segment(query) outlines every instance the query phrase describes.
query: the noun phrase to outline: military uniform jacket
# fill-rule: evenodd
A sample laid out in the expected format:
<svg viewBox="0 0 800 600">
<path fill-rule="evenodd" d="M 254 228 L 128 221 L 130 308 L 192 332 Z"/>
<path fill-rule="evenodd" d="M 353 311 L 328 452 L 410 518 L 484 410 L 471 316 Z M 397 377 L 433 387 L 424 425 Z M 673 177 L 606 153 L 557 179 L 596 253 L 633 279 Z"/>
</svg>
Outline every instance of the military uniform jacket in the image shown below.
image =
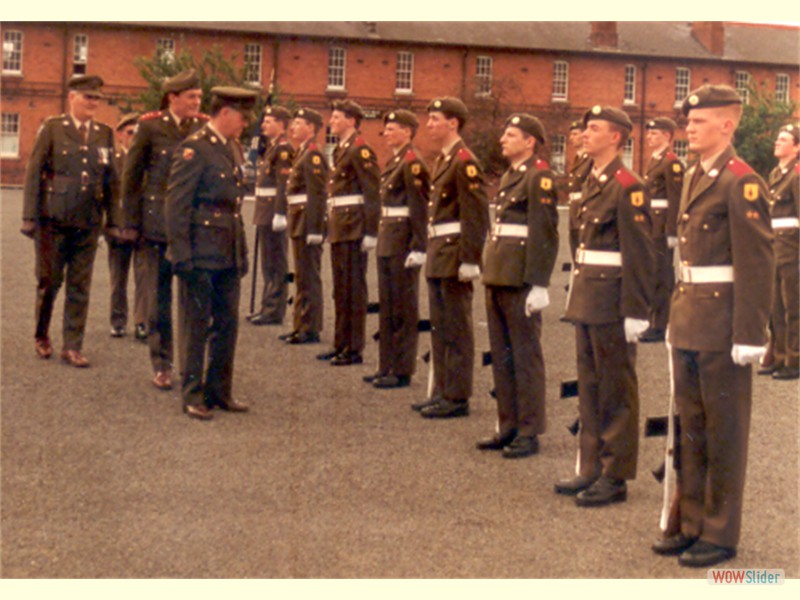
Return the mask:
<svg viewBox="0 0 800 600">
<path fill-rule="evenodd" d="M 568 173 L 568 191 L 570 195 L 570 201 L 578 200 L 577 195 L 581 193 L 584 180 L 586 179 L 591 171 L 592 164 L 592 160 L 586 153 L 580 152 L 576 154 Z"/>
<path fill-rule="evenodd" d="M 375 154 L 358 133 L 354 133 L 349 139 L 335 149 L 333 155 L 334 165 L 330 172 L 328 181 L 329 205 L 327 213 L 327 224 L 328 242 L 333 243 L 359 240 L 365 236 L 377 237 L 380 214 L 379 183 L 380 172 Z M 363 203 L 336 207 L 332 204 L 338 196 L 358 195 L 363 197 Z"/>
<path fill-rule="evenodd" d="M 119 227 L 122 220 L 121 181 L 127 156 L 127 152 L 122 149 L 119 149 L 113 152 L 112 161 L 112 167 L 114 176 L 112 178 L 112 199 L 106 217 L 106 227 Z"/>
<path fill-rule="evenodd" d="M 212 270 L 235 268 L 243 275 L 247 269 L 246 245 L 240 209 L 243 197 L 242 152 L 238 141 L 230 140 L 226 143 L 207 125 L 179 145 L 175 153 L 166 192 L 165 220 L 168 242 L 168 259 L 180 269 L 180 265 Z"/>
<path fill-rule="evenodd" d="M 778 166 L 770 173 L 769 184 L 771 199 L 771 216 L 773 220 L 780 219 L 797 219 L 800 215 L 800 164 L 796 158 L 783 170 Z M 774 247 L 777 264 L 788 264 L 797 263 L 800 250 L 800 229 L 793 227 L 774 227 Z"/>
<path fill-rule="evenodd" d="M 88 124 L 88 137 L 85 143 L 71 116 L 65 114 L 46 119 L 39 131 L 27 165 L 24 193 L 23 219 L 37 221 L 49 219 L 60 225 L 85 229 L 100 226 L 112 200 L 114 177 L 111 161 L 113 153 L 113 132 L 107 125 L 93 121 Z"/>
<path fill-rule="evenodd" d="M 544 287 L 548 286 L 558 251 L 558 228 L 557 197 L 552 173 L 547 162 L 532 156 L 516 168 L 510 168 L 503 174 L 495 201 L 495 219 L 483 250 L 483 281 L 485 285 L 521 287 L 534 285 Z M 511 232 L 515 235 L 502 235 Z"/>
<path fill-rule="evenodd" d="M 644 176 L 651 204 L 650 212 L 653 225 L 652 235 L 654 239 L 662 239 L 666 237 L 675 237 L 677 228 L 677 216 L 682 188 L 684 168 L 679 158 L 672 152 L 667 150 L 659 156 L 651 156 Z M 666 207 L 660 206 L 663 201 L 668 202 Z"/>
<path fill-rule="evenodd" d="M 168 109 L 145 114 L 139 119 L 137 132 L 129 149 L 122 185 L 124 227 L 138 229 L 145 239 L 162 243 L 167 241 L 164 219 L 164 201 L 166 196 L 167 182 L 175 148 L 190 134 L 196 132 L 209 119 L 205 115 L 193 117 L 189 121 L 183 134 Z"/>
<path fill-rule="evenodd" d="M 766 328 L 771 306 L 771 293 L 774 274 L 774 262 L 767 190 L 762 179 L 728 147 L 708 172 L 702 175 L 690 193 L 691 180 L 697 165 L 687 171 L 681 199 L 678 221 L 678 237 L 682 268 L 704 266 L 733 266 L 733 283 L 691 283 L 682 275 L 673 293 L 669 322 L 669 340 L 675 348 L 698 351 L 729 352 L 733 344 L 759 346 L 766 343 Z"/>
<path fill-rule="evenodd" d="M 438 161 L 438 167 L 433 175 L 428 205 L 428 222 L 429 228 L 425 275 L 429 278 L 457 278 L 459 267 L 462 263 L 479 265 L 488 226 L 488 204 L 482 171 L 477 160 L 461 139 L 459 140 L 445 157 Z M 435 235 L 436 230 L 458 224 L 460 232 L 443 235 Z"/>
<path fill-rule="evenodd" d="M 323 235 L 326 204 L 326 184 L 328 169 L 325 158 L 314 140 L 308 140 L 299 148 L 294 160 L 287 184 L 286 192 L 287 196 L 287 215 L 289 236 L 293 238 L 304 238 L 308 235 Z M 305 202 L 293 203 L 292 196 L 306 196 Z"/>
<path fill-rule="evenodd" d="M 382 216 L 380 220 L 378 237 L 377 256 L 384 257 L 407 254 L 412 251 L 425 252 L 426 248 L 427 203 L 430 184 L 430 176 L 427 169 L 410 144 L 403 148 L 387 163 L 380 177 L 380 195 Z M 407 216 L 392 216 L 406 212 Z"/>
<path fill-rule="evenodd" d="M 263 158 L 259 163 L 258 178 L 256 188 L 256 200 L 253 224 L 271 227 L 274 214 L 286 215 L 286 186 L 291 169 L 294 155 L 294 150 L 285 135 L 281 135 L 270 143 Z"/>
<path fill-rule="evenodd" d="M 607 324 L 626 318 L 648 319 L 654 284 L 655 257 L 652 239 L 648 197 L 642 179 L 623 165 L 622 160 L 617 156 L 598 178 L 588 177 L 583 186 L 582 199 L 579 203 L 577 221 L 579 229 L 578 246 L 572 281 L 565 317 L 572 321 L 587 324 Z M 622 266 L 581 263 L 581 251 L 618 252 Z"/>
</svg>

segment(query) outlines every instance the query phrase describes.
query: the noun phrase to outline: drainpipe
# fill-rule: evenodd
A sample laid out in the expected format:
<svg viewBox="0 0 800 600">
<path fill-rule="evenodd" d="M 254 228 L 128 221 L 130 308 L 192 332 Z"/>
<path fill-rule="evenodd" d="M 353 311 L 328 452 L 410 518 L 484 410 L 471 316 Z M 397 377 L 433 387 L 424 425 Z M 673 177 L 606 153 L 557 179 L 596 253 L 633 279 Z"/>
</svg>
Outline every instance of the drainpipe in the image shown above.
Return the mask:
<svg viewBox="0 0 800 600">
<path fill-rule="evenodd" d="M 69 26 L 65 25 L 64 27 L 63 40 L 62 80 L 60 93 L 61 97 L 61 113 L 67 113 L 67 85 L 69 77 L 68 74 L 68 60 L 69 52 L 68 54 Z"/>
<path fill-rule="evenodd" d="M 643 174 L 644 168 L 645 144 L 645 133 L 646 111 L 647 102 L 646 89 L 646 79 L 647 67 L 646 63 L 641 64 L 642 76 L 642 93 L 640 117 L 640 141 L 639 164 L 638 172 Z"/>
</svg>

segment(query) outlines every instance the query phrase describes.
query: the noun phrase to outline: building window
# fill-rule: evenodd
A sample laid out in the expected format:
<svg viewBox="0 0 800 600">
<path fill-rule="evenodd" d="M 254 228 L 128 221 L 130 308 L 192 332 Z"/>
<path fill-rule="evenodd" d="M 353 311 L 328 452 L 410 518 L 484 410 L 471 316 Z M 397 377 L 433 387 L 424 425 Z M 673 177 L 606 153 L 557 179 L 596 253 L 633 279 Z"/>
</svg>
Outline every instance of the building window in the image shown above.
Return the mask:
<svg viewBox="0 0 800 600">
<path fill-rule="evenodd" d="M 73 51 L 73 74 L 78 75 L 85 74 L 86 72 L 88 59 L 88 35 L 84 34 L 77 34 L 74 36 Z"/>
<path fill-rule="evenodd" d="M 675 106 L 680 106 L 685 98 L 689 95 L 690 89 L 690 69 L 682 67 L 676 68 L 675 85 Z"/>
<path fill-rule="evenodd" d="M 554 68 L 553 77 L 552 100 L 555 101 L 566 101 L 568 97 L 568 84 L 569 64 L 565 61 L 554 61 Z"/>
<path fill-rule="evenodd" d="M 636 90 L 635 86 L 636 82 L 636 69 L 635 65 L 625 65 L 624 82 L 624 104 L 635 104 L 636 100 Z"/>
<path fill-rule="evenodd" d="M 16 113 L 3 113 L 1 117 L 0 128 L 0 155 L 4 158 L 19 158 L 19 152 L 20 116 Z"/>
<path fill-rule="evenodd" d="M 327 88 L 330 90 L 345 90 L 346 49 L 339 47 L 330 47 L 329 52 L 328 79 L 328 84 Z"/>
<path fill-rule="evenodd" d="M 550 160 L 553 171 L 557 173 L 561 173 L 565 172 L 566 158 L 566 136 L 562 135 L 554 135 L 551 140 L 551 155 Z"/>
<path fill-rule="evenodd" d="M 788 105 L 790 100 L 789 95 L 790 78 L 788 74 L 780 73 L 776 75 L 776 89 L 775 96 L 777 102 Z"/>
<path fill-rule="evenodd" d="M 156 43 L 156 55 L 157 59 L 169 64 L 173 63 L 175 59 L 176 48 L 174 39 L 168 38 L 159 38 Z"/>
<path fill-rule="evenodd" d="M 622 151 L 622 160 L 625 166 L 629 169 L 633 169 L 634 144 L 634 140 L 630 137 L 623 146 Z"/>
<path fill-rule="evenodd" d="M 673 150 L 676 155 L 684 164 L 687 162 L 688 154 L 688 140 L 676 140 L 673 145 Z"/>
<path fill-rule="evenodd" d="M 22 32 L 8 30 L 3 32 L 3 73 L 8 74 L 21 74 L 22 70 Z"/>
<path fill-rule="evenodd" d="M 398 52 L 397 57 L 396 80 L 396 93 L 411 93 L 413 89 L 413 71 L 414 55 L 410 52 Z"/>
<path fill-rule="evenodd" d="M 245 44 L 244 53 L 244 81 L 248 83 L 257 84 L 261 84 L 262 58 L 262 48 L 260 44 Z"/>
<path fill-rule="evenodd" d="M 476 94 L 481 95 L 491 95 L 492 91 L 492 77 L 493 61 L 492 57 L 486 56 L 478 56 L 476 63 Z"/>
<path fill-rule="evenodd" d="M 735 88 L 742 100 L 743 104 L 749 104 L 750 80 L 750 73 L 746 71 L 737 71 L 735 74 Z"/>
</svg>

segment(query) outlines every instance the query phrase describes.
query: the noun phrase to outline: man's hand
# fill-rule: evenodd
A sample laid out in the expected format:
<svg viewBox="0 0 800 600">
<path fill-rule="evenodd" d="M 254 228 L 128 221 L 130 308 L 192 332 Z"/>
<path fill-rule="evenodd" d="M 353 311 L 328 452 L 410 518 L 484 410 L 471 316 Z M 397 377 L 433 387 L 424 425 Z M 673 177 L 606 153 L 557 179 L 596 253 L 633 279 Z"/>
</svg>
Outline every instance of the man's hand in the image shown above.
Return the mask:
<svg viewBox="0 0 800 600">
<path fill-rule="evenodd" d="M 750 346 L 737 344 L 733 344 L 731 355 L 734 363 L 740 366 L 757 363 L 766 353 L 766 346 Z"/>
<path fill-rule="evenodd" d="M 272 222 L 272 230 L 276 232 L 281 232 L 287 230 L 287 219 L 285 215 L 275 213 Z"/>
<path fill-rule="evenodd" d="M 417 251 L 410 251 L 405 261 L 404 266 L 406 268 L 412 268 L 419 267 L 423 266 L 426 260 L 426 253 Z"/>
<path fill-rule="evenodd" d="M 365 236 L 362 240 L 361 247 L 361 251 L 366 253 L 376 248 L 377 244 L 377 238 L 373 236 Z"/>
<path fill-rule="evenodd" d="M 624 318 L 624 325 L 625 335 L 627 343 L 634 343 L 638 341 L 640 337 L 649 327 L 649 321 L 647 320 L 628 318 Z"/>
<path fill-rule="evenodd" d="M 472 281 L 480 277 L 480 269 L 479 265 L 473 264 L 463 263 L 459 266 L 458 275 L 458 279 L 463 282 Z"/>
<path fill-rule="evenodd" d="M 533 286 L 529 292 L 525 304 L 525 316 L 529 317 L 533 314 L 539 312 L 548 306 L 550 302 L 549 297 L 548 288 L 537 286 Z"/>
<path fill-rule="evenodd" d="M 308 234 L 306 237 L 306 241 L 307 245 L 312 246 L 321 245 L 324 239 L 322 234 Z"/>
</svg>

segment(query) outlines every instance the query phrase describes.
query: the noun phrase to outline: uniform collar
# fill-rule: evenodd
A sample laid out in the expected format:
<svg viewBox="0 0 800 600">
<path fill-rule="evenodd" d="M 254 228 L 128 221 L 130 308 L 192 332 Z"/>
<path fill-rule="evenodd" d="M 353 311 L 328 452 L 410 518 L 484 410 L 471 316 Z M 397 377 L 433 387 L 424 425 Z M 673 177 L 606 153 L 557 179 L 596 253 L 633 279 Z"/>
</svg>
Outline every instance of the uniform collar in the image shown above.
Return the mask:
<svg viewBox="0 0 800 600">
<path fill-rule="evenodd" d="M 70 114 L 70 117 L 74 124 L 76 129 L 80 128 L 81 123 L 74 115 Z M 90 130 L 92 124 L 92 120 L 90 119 L 83 123 L 86 127 L 88 132 L 88 130 Z"/>
<path fill-rule="evenodd" d="M 444 147 L 443 147 L 441 152 L 444 157 L 447 157 L 456 145 L 461 141 L 461 137 L 456 137 L 456 139 L 450 144 Z"/>
<path fill-rule="evenodd" d="M 228 141 L 228 139 L 217 131 L 212 125 L 210 122 L 207 125 L 208 129 L 214 134 L 218 137 L 219 137 L 222 142 L 222 143 L 227 145 Z"/>
</svg>

